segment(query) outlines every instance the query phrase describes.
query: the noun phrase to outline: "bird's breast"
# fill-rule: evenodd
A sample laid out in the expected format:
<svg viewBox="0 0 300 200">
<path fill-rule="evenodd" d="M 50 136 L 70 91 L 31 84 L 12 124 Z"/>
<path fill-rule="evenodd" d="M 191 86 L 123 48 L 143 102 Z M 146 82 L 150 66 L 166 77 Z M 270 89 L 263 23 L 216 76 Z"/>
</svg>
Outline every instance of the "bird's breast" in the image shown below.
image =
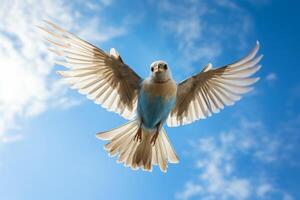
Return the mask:
<svg viewBox="0 0 300 200">
<path fill-rule="evenodd" d="M 147 79 L 143 82 L 142 86 L 142 90 L 147 93 L 150 97 L 160 97 L 164 100 L 168 101 L 169 98 L 172 98 L 176 96 L 177 90 L 177 85 L 175 81 L 171 79 L 168 81 L 164 83 L 155 83 L 148 79 Z"/>
<path fill-rule="evenodd" d="M 175 82 L 173 83 L 168 83 L 164 85 L 160 85 L 160 86 L 146 82 L 144 82 L 143 86 L 140 92 L 138 102 L 138 115 L 142 118 L 144 127 L 151 129 L 155 128 L 159 122 L 164 122 L 169 114 L 175 103 L 176 91 L 177 87 Z"/>
</svg>

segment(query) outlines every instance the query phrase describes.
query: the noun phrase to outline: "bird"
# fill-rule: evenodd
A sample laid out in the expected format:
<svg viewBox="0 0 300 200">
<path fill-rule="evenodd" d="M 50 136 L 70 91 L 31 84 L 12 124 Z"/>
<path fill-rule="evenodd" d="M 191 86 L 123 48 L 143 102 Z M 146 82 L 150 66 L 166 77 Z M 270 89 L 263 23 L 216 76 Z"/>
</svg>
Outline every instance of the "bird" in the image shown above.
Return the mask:
<svg viewBox="0 0 300 200">
<path fill-rule="evenodd" d="M 163 127 L 165 123 L 170 127 L 175 127 L 189 124 L 197 120 L 201 120 L 211 116 L 219 111 L 241 99 L 242 95 L 252 90 L 252 85 L 258 81 L 260 77 L 252 77 L 261 67 L 260 62 L 264 55 L 257 55 L 260 45 L 257 40 L 255 47 L 245 56 L 236 62 L 219 67 L 214 68 L 210 62 L 198 73 L 177 84 L 172 77 L 169 64 L 161 59 L 150 64 L 150 76 L 142 79 L 130 66 L 128 66 L 114 47 L 108 53 L 49 21 L 45 21 L 44 26 L 37 26 L 44 34 L 45 40 L 50 43 L 49 51 L 55 53 L 60 59 L 55 62 L 59 65 L 64 66 L 66 70 L 57 72 L 70 86 L 86 96 L 109 111 L 117 113 L 129 122 L 108 131 L 103 131 L 96 134 L 97 138 L 108 142 L 104 147 L 110 156 L 118 156 L 117 162 L 134 170 L 140 169 L 151 172 L 156 164 L 162 172 L 166 172 L 169 163 L 179 163 L 179 159 Z"/>
</svg>

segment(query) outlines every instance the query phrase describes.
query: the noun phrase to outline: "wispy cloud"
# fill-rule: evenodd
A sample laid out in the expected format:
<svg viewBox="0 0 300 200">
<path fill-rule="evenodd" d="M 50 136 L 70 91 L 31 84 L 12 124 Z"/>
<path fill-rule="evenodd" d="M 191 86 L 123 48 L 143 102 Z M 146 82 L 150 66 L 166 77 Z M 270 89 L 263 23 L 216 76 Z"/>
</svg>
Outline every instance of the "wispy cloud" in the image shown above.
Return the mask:
<svg viewBox="0 0 300 200">
<path fill-rule="evenodd" d="M 285 128 L 286 123 L 295 128 L 289 131 L 295 134 L 299 131 L 299 124 L 294 120 L 288 121 L 282 125 L 278 125 L 275 129 L 277 131 L 268 131 L 261 121 L 252 121 L 242 118 L 239 126 L 228 131 L 225 131 L 218 134 L 211 134 L 211 136 L 201 138 L 195 142 L 191 142 L 193 152 L 196 152 L 193 158 L 196 159 L 195 165 L 198 172 L 197 176 L 188 181 L 184 189 L 174 195 L 178 199 L 190 199 L 190 197 L 199 197 L 202 199 L 236 199 L 240 200 L 247 199 L 269 199 L 270 197 L 283 198 L 292 198 L 292 196 L 279 187 L 277 183 L 273 181 L 274 179 L 269 173 L 259 166 L 271 164 L 279 165 L 285 163 L 284 165 L 293 165 L 294 160 L 292 152 L 296 152 L 295 148 L 297 145 L 296 139 L 291 137 L 289 141 L 282 139 L 283 135 L 288 132 Z M 252 163 L 256 163 L 251 171 L 241 167 Z M 285 157 L 289 155 L 292 157 Z"/>
<path fill-rule="evenodd" d="M 16 137 L 8 133 L 20 126 L 23 120 L 20 119 L 35 116 L 54 106 L 65 108 L 78 104 L 80 101 L 65 96 L 66 91 L 64 87 L 53 75 L 53 56 L 47 52 L 47 46 L 43 41 L 35 25 L 42 23 L 42 19 L 54 21 L 67 29 L 75 31 L 80 35 L 84 36 L 87 40 L 103 42 L 126 33 L 126 28 L 127 24 L 116 26 L 112 26 L 106 23 L 104 24 L 95 16 L 87 16 L 82 14 L 79 10 L 74 8 L 70 2 L 66 1 L 58 1 L 36 0 L 33 1 L 26 0 L 22 1 L 3 1 L 0 5 L 0 61 L 1 65 L 0 82 L 0 142 L 6 142 L 15 141 Z M 84 5 L 90 5 L 85 9 L 98 9 L 110 5 L 112 1 L 108 0 L 104 0 L 96 4 L 92 3 L 88 4 L 75 2 Z M 98 27 L 106 25 L 105 31 L 100 33 Z"/>
<path fill-rule="evenodd" d="M 270 83 L 275 81 L 276 79 L 277 81 L 277 75 L 273 72 L 271 73 L 269 73 L 266 77 L 265 79 L 269 82 L 270 82 Z"/>
<path fill-rule="evenodd" d="M 176 199 L 181 199 L 185 200 L 189 199 L 194 196 L 196 196 L 203 191 L 202 185 L 201 187 L 199 184 L 195 184 L 192 182 L 187 182 L 185 185 L 184 191 L 182 192 L 178 192 L 176 195 Z"/>
<path fill-rule="evenodd" d="M 180 3 L 174 3 L 173 1 L 165 0 L 160 0 L 157 4 L 160 12 L 165 14 L 165 18 L 160 21 L 160 24 L 163 28 L 164 32 L 169 31 L 170 36 L 174 38 L 180 57 L 177 62 L 183 65 L 188 66 L 201 60 L 205 62 L 213 62 L 216 58 L 224 53 L 224 49 L 242 50 L 248 42 L 248 38 L 252 31 L 252 20 L 248 12 L 234 2 L 225 0 L 221 1 L 194 1 L 190 0 L 180 1 Z M 185 70 L 192 70 L 190 67 Z"/>
<path fill-rule="evenodd" d="M 262 199 L 266 197 L 268 193 L 272 192 L 273 188 L 273 186 L 268 183 L 264 183 L 260 185 L 258 186 L 260 187 L 257 187 L 256 193 L 258 197 Z"/>
<path fill-rule="evenodd" d="M 0 137 L 0 141 L 5 144 L 5 143 L 9 143 L 18 141 L 22 139 L 23 137 L 23 135 L 21 134 L 16 134 L 12 135 L 1 135 Z"/>
</svg>

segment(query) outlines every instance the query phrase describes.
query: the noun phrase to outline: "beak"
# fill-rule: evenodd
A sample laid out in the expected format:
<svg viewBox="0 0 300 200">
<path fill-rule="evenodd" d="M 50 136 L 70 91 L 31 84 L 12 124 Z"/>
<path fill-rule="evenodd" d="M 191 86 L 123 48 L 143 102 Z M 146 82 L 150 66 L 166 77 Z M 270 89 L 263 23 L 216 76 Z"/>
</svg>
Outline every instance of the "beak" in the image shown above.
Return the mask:
<svg viewBox="0 0 300 200">
<path fill-rule="evenodd" d="M 154 68 L 153 72 L 155 73 L 159 71 L 158 65 L 155 65 Z"/>
<path fill-rule="evenodd" d="M 154 67 L 153 73 L 154 72 L 155 73 L 165 71 L 157 65 L 155 66 Z"/>
</svg>

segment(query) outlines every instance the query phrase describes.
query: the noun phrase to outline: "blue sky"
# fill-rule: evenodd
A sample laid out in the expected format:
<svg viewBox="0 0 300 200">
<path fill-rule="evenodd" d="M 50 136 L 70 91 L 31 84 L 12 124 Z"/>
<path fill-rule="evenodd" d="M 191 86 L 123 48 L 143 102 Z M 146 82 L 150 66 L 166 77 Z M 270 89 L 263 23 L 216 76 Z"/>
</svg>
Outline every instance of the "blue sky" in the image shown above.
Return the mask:
<svg viewBox="0 0 300 200">
<path fill-rule="evenodd" d="M 61 199 L 220 199 L 265 199 L 300 200 L 299 186 L 300 174 L 299 144 L 300 140 L 300 109 L 297 105 L 300 99 L 299 62 L 300 43 L 299 10 L 300 3 L 296 1 L 262 0 L 222 1 L 195 0 L 173 1 L 167 0 L 129 1 L 124 0 L 80 1 L 53 1 L 39 0 L 11 1 L 5 0 L 0 2 L 0 61 L 1 65 L 0 84 L 0 199 L 6 200 Z M 107 51 L 112 47 L 116 48 L 122 56 L 124 61 L 143 77 L 149 76 L 149 64 L 158 59 L 166 60 L 170 65 L 174 78 L 179 81 L 199 71 L 210 61 L 215 67 L 227 64 L 246 54 L 255 44 L 256 39 L 260 41 L 263 67 L 257 74 L 262 79 L 255 85 L 255 89 L 235 105 L 226 109 L 210 118 L 180 128 L 165 128 L 180 158 L 180 164 L 170 165 L 166 174 L 160 172 L 157 166 L 152 173 L 134 171 L 115 163 L 116 158 L 109 158 L 103 148 L 104 142 L 94 138 L 97 132 L 114 128 L 126 121 L 116 114 L 108 112 L 63 84 L 54 71 L 62 68 L 53 64 L 54 56 L 48 53 L 45 44 L 35 26 L 42 23 L 41 19 L 47 19 L 56 23 Z"/>
</svg>

